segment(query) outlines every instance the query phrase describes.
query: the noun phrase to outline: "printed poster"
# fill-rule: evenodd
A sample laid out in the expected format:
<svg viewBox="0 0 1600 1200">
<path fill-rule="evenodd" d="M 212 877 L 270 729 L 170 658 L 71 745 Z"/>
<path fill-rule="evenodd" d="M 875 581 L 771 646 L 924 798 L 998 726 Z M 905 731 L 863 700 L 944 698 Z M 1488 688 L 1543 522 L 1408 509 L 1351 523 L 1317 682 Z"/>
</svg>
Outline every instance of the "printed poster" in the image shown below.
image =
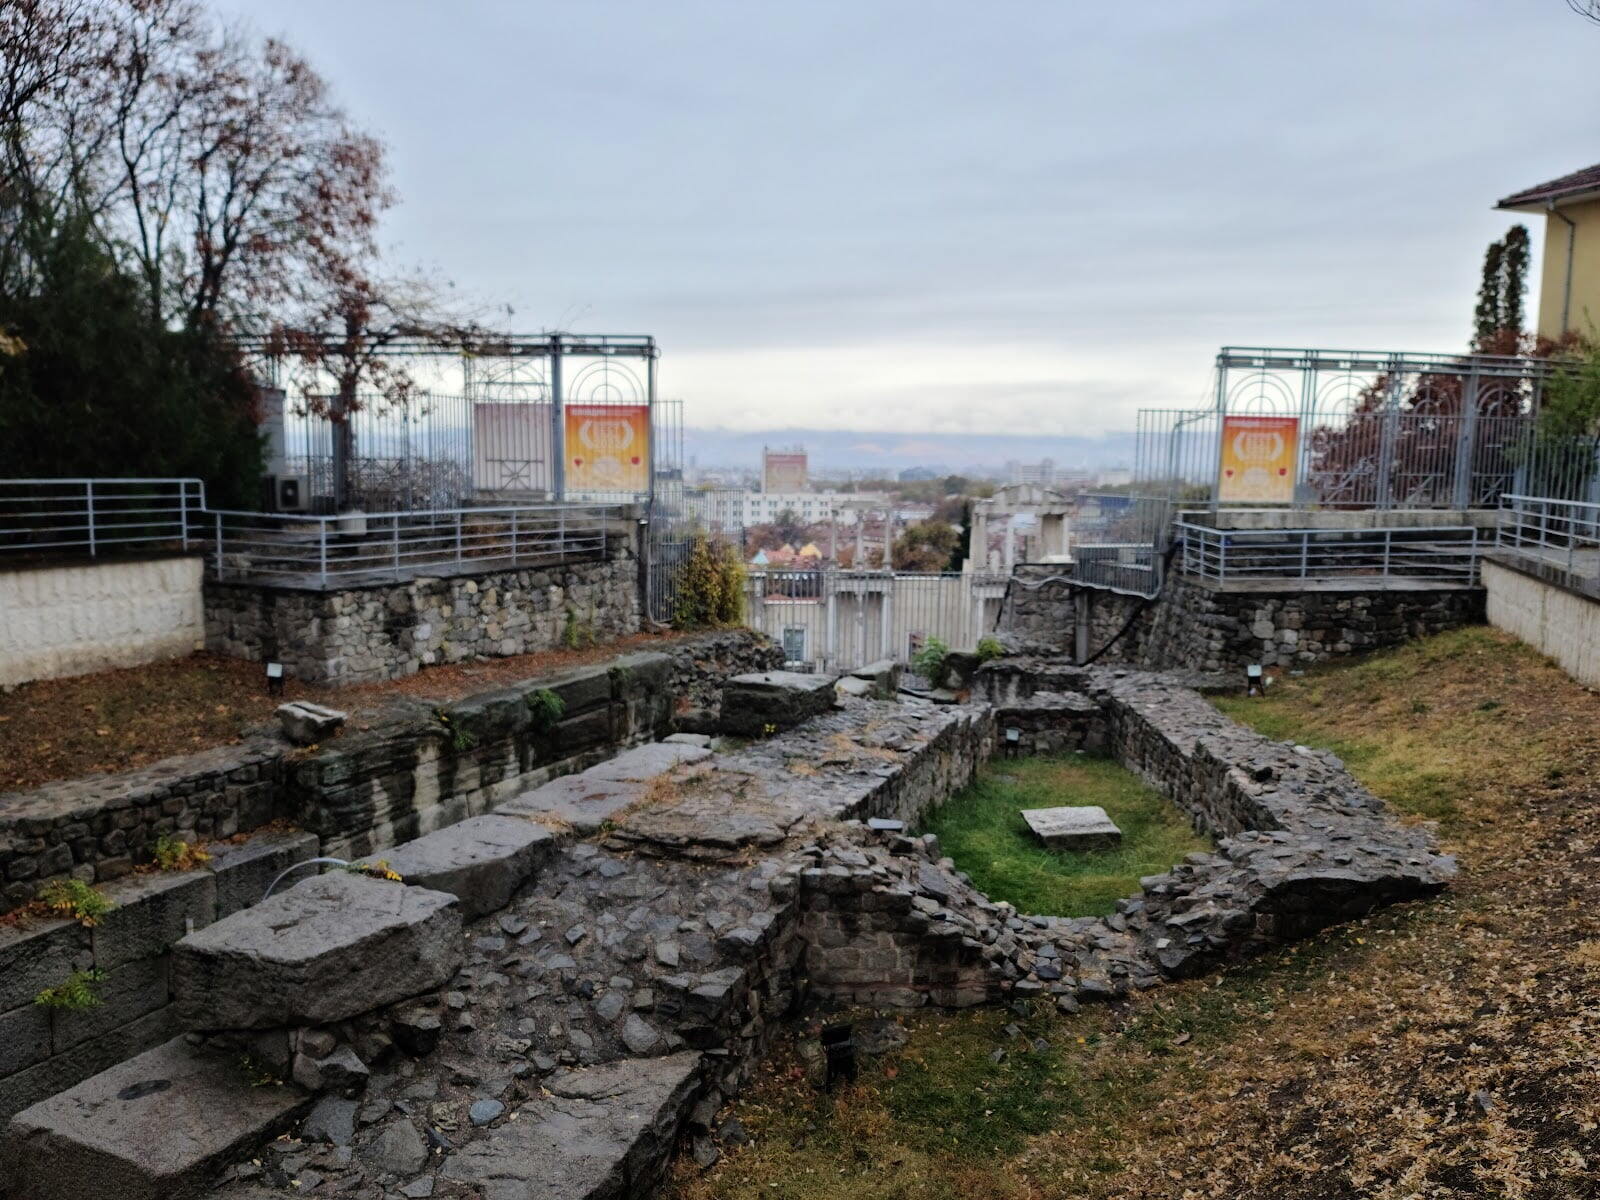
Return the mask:
<svg viewBox="0 0 1600 1200">
<path fill-rule="evenodd" d="M 650 418 L 648 405 L 569 405 L 564 408 L 566 471 L 565 485 L 568 492 L 616 492 L 644 494 L 649 491 L 650 456 L 649 452 Z"/>
<path fill-rule="evenodd" d="M 1299 418 L 1275 416 L 1230 416 L 1223 417 L 1218 500 L 1225 503 L 1291 503 L 1294 497 Z"/>
</svg>

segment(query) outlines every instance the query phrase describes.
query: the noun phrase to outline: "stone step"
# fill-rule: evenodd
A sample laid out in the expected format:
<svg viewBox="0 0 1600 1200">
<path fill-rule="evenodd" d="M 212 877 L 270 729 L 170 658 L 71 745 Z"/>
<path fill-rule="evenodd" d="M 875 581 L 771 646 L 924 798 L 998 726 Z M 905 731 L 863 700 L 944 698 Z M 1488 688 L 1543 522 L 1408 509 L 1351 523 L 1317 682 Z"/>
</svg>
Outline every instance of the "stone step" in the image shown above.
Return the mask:
<svg viewBox="0 0 1600 1200">
<path fill-rule="evenodd" d="M 698 1087 L 699 1053 L 687 1052 L 660 1058 L 621 1060 L 584 1070 L 557 1073 L 544 1082 L 545 1093 L 485 1139 L 473 1143 L 448 1160 L 440 1178 L 476 1187 L 485 1200 L 625 1200 L 652 1195 L 677 1140 L 680 1127 Z"/>
<path fill-rule="evenodd" d="M 9 1124 L 0 1143 L 0 1164 L 8 1195 L 29 1200 L 179 1200 L 199 1194 L 215 1172 L 234 1156 L 268 1140 L 290 1126 L 311 1098 L 289 1085 L 252 1086 L 240 1061 L 229 1055 L 195 1047 L 181 1036 L 115 1066 L 21 1112 Z"/>
<path fill-rule="evenodd" d="M 341 871 L 310 879 L 183 939 L 173 949 L 172 984 L 179 1025 L 192 1030 L 238 1030 L 333 1023 L 440 986 L 457 972 L 463 957 L 461 913 L 455 895 Z"/>
<path fill-rule="evenodd" d="M 645 796 L 649 782 L 680 766 L 702 762 L 712 757 L 712 752 L 702 745 L 667 741 L 636 746 L 579 774 L 560 777 L 497 806 L 493 812 L 501 815 L 544 820 L 555 828 L 569 828 L 580 837 L 596 833 L 605 821 Z"/>
<path fill-rule="evenodd" d="M 492 813 L 468 819 L 361 860 L 357 865 L 372 865 L 382 861 L 409 884 L 456 896 L 465 919 L 474 919 L 505 907 L 519 888 L 550 860 L 558 841 L 550 829 L 524 817 Z"/>
</svg>

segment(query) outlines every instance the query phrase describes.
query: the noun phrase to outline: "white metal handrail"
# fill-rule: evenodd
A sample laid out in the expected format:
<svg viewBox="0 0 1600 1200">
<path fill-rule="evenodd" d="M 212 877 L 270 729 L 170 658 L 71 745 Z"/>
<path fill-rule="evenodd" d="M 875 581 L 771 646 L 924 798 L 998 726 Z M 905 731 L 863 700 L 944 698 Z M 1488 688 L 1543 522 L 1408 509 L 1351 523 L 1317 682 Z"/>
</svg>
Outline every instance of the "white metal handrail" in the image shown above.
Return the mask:
<svg viewBox="0 0 1600 1200">
<path fill-rule="evenodd" d="M 1424 579 L 1475 586 L 1486 538 L 1475 526 L 1395 527 L 1356 529 L 1284 529 L 1238 530 L 1180 521 L 1173 525 L 1179 544 L 1179 568 L 1184 575 L 1220 583 L 1247 580 L 1319 579 L 1359 577 Z"/>
<path fill-rule="evenodd" d="M 80 478 L 0 479 L 0 554 L 8 556 L 55 556 L 83 554 L 94 557 L 136 546 L 166 545 L 187 550 L 202 534 L 205 499 L 204 483 L 195 478 Z"/>
<path fill-rule="evenodd" d="M 1600 503 L 1516 494 L 1502 496 L 1497 532 L 1497 545 L 1502 548 L 1523 551 L 1544 561 L 1562 564 L 1571 572 L 1578 566 L 1579 555 L 1600 550 Z M 1590 573 L 1600 564 L 1592 562 Z"/>
<path fill-rule="evenodd" d="M 370 579 L 399 579 L 428 574 L 553 565 L 568 561 L 609 557 L 612 538 L 623 532 L 620 522 L 629 507 L 625 505 L 559 503 L 436 509 L 386 513 L 312 516 L 210 510 L 209 563 L 213 576 L 222 580 L 254 580 L 320 587 Z"/>
</svg>

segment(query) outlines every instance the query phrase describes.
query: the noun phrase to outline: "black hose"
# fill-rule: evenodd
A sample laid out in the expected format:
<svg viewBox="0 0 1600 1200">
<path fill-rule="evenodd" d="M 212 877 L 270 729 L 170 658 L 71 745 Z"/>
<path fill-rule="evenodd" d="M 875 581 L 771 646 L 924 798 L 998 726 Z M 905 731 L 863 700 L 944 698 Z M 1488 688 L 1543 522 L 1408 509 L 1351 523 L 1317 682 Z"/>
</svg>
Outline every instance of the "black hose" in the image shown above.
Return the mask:
<svg viewBox="0 0 1600 1200">
<path fill-rule="evenodd" d="M 1077 665 L 1086 667 L 1092 665 L 1113 646 L 1132 628 L 1134 624 L 1161 595 L 1161 590 L 1154 595 L 1144 598 L 1120 629 L 1098 650 Z M 1174 540 L 1163 556 L 1161 579 L 1164 588 L 1171 562 L 1180 543 Z"/>
</svg>

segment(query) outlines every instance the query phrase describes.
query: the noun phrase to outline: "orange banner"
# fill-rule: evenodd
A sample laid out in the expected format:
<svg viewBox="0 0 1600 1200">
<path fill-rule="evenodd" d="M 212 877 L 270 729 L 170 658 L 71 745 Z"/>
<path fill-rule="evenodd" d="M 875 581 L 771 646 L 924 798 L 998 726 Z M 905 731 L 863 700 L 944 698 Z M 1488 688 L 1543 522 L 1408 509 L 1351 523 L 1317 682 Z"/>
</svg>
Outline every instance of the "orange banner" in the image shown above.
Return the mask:
<svg viewBox="0 0 1600 1200">
<path fill-rule="evenodd" d="M 565 484 L 568 492 L 620 492 L 642 494 L 649 492 L 649 451 L 650 419 L 648 405 L 567 405 L 564 411 L 566 474 Z"/>
<path fill-rule="evenodd" d="M 1223 420 L 1218 499 L 1223 502 L 1290 503 L 1294 498 L 1299 419 L 1295 417 L 1265 416 L 1225 416 Z"/>
</svg>

